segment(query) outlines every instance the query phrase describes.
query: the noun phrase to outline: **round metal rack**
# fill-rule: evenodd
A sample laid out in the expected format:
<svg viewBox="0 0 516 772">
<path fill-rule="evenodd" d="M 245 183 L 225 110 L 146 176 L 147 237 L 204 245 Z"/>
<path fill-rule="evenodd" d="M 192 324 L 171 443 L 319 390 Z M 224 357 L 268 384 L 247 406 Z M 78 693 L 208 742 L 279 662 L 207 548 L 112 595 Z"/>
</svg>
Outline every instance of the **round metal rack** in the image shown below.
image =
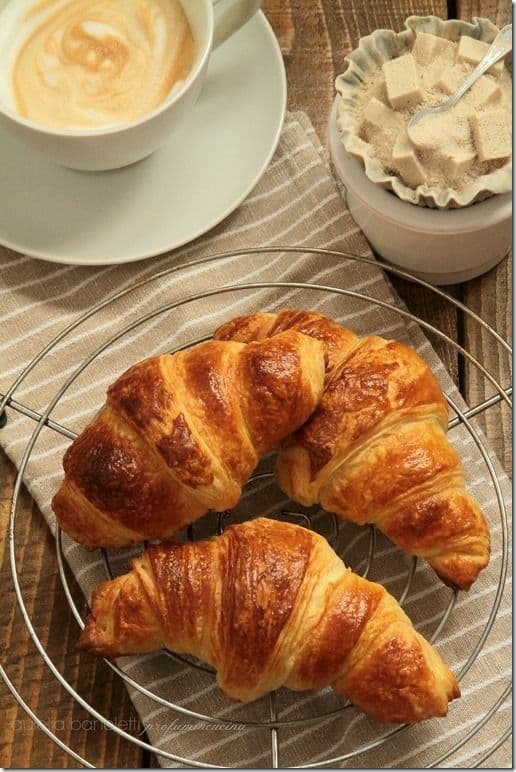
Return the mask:
<svg viewBox="0 0 516 772">
<path fill-rule="evenodd" d="M 9 543 L 12 578 L 19 608 L 36 649 L 55 678 L 84 709 L 107 728 L 148 751 L 183 766 L 218 767 L 222 764 L 208 764 L 179 756 L 130 734 L 90 705 L 64 677 L 45 648 L 33 624 L 24 597 L 18 567 L 16 547 L 16 519 L 21 488 L 34 447 L 42 430 L 55 432 L 70 440 L 76 436 L 74 431 L 51 418 L 53 410 L 81 373 L 98 357 L 129 332 L 163 314 L 213 296 L 264 290 L 308 290 L 313 293 L 350 297 L 388 309 L 407 321 L 414 322 L 455 350 L 469 366 L 476 368 L 492 387 L 493 395 L 480 404 L 462 408 L 452 396 L 447 395 L 451 413 L 450 428 L 462 425 L 470 435 L 485 465 L 486 476 L 492 487 L 499 512 L 502 544 L 498 586 L 492 605 L 486 612 L 484 625 L 457 677 L 460 681 L 472 667 L 483 647 L 499 611 L 508 569 L 508 514 L 497 471 L 483 440 L 471 419 L 501 402 L 511 406 L 511 390 L 503 387 L 477 358 L 442 331 L 402 307 L 355 290 L 302 282 L 259 282 L 218 286 L 157 307 L 113 334 L 75 368 L 50 401 L 44 411 L 39 412 L 16 399 L 16 392 L 27 377 L 61 341 L 72 336 L 87 320 L 134 292 L 176 273 L 179 282 L 182 271 L 204 264 L 239 260 L 245 256 L 282 253 L 307 254 L 325 261 L 354 261 L 414 281 L 462 311 L 472 322 L 485 330 L 492 342 L 508 357 L 512 351 L 502 337 L 474 312 L 442 291 L 392 266 L 381 265 L 368 258 L 330 250 L 280 246 L 212 255 L 161 271 L 111 295 L 77 318 L 42 349 L 18 376 L 5 395 L 0 395 L 0 431 L 7 407 L 34 420 L 34 430 L 27 442 L 13 490 L 10 513 Z M 286 519 L 322 532 L 347 562 L 367 578 L 375 562 L 377 535 L 373 526 L 363 531 L 362 559 L 358 567 L 342 545 L 342 522 L 333 516 L 315 509 L 307 510 L 291 502 L 281 501 L 267 512 L 268 516 Z M 279 767 L 281 760 L 279 730 L 313 726 L 332 717 L 351 715 L 355 709 L 343 700 L 337 707 L 291 719 L 281 718 L 277 710 L 276 695 L 269 696 L 267 715 L 261 720 L 251 719 L 238 722 L 246 730 L 267 729 L 270 733 L 270 766 Z M 188 708 L 152 691 L 109 660 L 108 665 L 128 686 L 176 714 L 213 724 L 222 723 L 220 717 Z M 302 764 L 305 768 L 338 765 L 348 761 L 359 767 L 362 754 L 391 742 L 394 737 L 411 730 L 409 725 L 386 729 L 373 740 L 336 756 Z M 470 741 L 489 721 L 504 703 L 512 688 L 509 682 L 496 700 L 452 746 L 435 758 L 428 766 L 439 766 Z M 0 668 L 2 679 L 17 701 L 42 732 L 83 766 L 92 767 L 91 763 L 65 744 L 35 713 L 16 690 L 5 668 Z M 62 534 L 58 531 L 56 542 L 56 556 L 64 592 L 78 625 L 84 627 L 83 616 L 74 601 L 65 568 Z M 457 593 L 450 590 L 430 639 L 439 646 L 439 638 L 456 605 Z M 418 565 L 415 557 L 408 565 L 403 585 L 396 595 L 401 606 L 408 597 Z M 259 467 L 246 489 L 252 502 L 254 486 L 268 486 L 273 476 L 266 464 Z M 225 512 L 213 517 L 214 531 L 222 532 L 227 523 L 249 515 L 249 511 L 239 511 Z M 482 765 L 510 735 L 510 727 L 475 760 L 475 766 Z M 168 656 L 213 678 L 213 671 L 194 659 L 167 652 Z M 103 550 L 106 577 L 113 576 L 112 554 Z M 188 528 L 186 538 L 195 539 L 197 535 L 195 526 Z M 200 338 L 185 343 L 181 348 L 200 342 Z"/>
</svg>

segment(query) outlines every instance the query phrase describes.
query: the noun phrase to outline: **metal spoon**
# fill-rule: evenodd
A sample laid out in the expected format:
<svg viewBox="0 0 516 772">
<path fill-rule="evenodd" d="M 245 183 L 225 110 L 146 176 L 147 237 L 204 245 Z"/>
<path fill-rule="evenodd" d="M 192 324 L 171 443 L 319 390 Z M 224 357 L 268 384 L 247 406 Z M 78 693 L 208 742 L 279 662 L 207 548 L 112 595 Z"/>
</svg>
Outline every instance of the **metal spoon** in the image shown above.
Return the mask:
<svg viewBox="0 0 516 772">
<path fill-rule="evenodd" d="M 408 124 L 408 132 L 411 139 L 410 132 L 425 119 L 431 115 L 444 112 L 455 106 L 460 99 L 480 77 L 487 70 L 512 50 L 512 24 L 506 26 L 499 32 L 486 54 L 471 73 L 448 99 L 440 105 L 436 107 L 424 109 L 416 113 L 411 119 Z"/>
</svg>

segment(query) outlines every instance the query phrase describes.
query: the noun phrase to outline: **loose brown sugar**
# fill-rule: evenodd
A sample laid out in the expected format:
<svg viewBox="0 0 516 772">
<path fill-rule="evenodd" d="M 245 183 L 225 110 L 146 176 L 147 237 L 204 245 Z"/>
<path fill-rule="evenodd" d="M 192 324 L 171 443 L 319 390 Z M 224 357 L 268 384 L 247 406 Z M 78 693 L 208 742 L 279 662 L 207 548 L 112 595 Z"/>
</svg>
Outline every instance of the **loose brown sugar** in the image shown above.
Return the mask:
<svg viewBox="0 0 516 772">
<path fill-rule="evenodd" d="M 459 44 L 425 33 L 418 33 L 412 50 L 396 60 L 387 61 L 364 82 L 353 114 L 360 127 L 360 135 L 371 147 L 371 152 L 379 161 L 385 173 L 397 175 L 411 189 L 423 184 L 431 188 L 462 190 L 468 183 L 510 162 L 511 152 L 507 150 L 511 127 L 512 78 L 506 67 L 489 71 L 471 88 L 451 111 L 430 118 L 421 123 L 408 139 L 405 128 L 413 115 L 421 109 L 442 104 L 472 70 L 476 64 L 459 54 Z M 460 50 L 472 58 L 484 49 L 461 44 Z M 498 153 L 492 146 L 493 138 L 500 134 L 500 146 Z M 479 129 L 476 120 L 482 118 Z"/>
</svg>

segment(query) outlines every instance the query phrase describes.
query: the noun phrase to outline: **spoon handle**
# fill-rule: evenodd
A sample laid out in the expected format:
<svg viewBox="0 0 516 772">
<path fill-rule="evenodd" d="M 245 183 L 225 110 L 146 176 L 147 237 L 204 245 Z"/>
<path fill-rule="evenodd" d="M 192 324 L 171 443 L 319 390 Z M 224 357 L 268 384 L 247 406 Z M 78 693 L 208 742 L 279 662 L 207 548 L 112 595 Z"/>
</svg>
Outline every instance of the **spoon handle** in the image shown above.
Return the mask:
<svg viewBox="0 0 516 772">
<path fill-rule="evenodd" d="M 471 73 L 464 81 L 446 103 L 446 107 L 453 107 L 483 73 L 487 71 L 490 67 L 512 50 L 512 24 L 506 26 L 500 31 L 491 45 L 487 53 Z"/>
</svg>

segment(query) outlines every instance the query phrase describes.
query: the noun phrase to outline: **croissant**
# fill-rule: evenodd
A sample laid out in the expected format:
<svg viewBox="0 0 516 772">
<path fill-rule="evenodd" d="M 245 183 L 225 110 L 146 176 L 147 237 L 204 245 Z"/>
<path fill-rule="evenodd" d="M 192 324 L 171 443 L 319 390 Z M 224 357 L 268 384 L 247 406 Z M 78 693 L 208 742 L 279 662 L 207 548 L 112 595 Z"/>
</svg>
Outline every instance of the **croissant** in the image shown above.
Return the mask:
<svg viewBox="0 0 516 772">
<path fill-rule="evenodd" d="M 270 339 L 248 345 L 237 342 L 211 341 L 170 355 L 154 356 L 131 367 L 108 390 L 106 405 L 67 450 L 64 459 L 65 478 L 51 504 L 62 529 L 86 548 L 124 546 L 145 539 L 166 538 L 210 509 L 221 511 L 237 505 L 242 486 L 262 456 L 304 423 L 322 396 L 325 369 L 323 344 L 292 329 Z"/>
<path fill-rule="evenodd" d="M 461 695 L 457 682 L 435 649 L 418 633 L 396 601 L 381 585 L 365 580 L 347 569 L 323 537 L 296 525 L 261 518 L 229 527 L 222 535 L 203 542 L 153 545 L 132 562 L 131 572 L 102 584 L 93 593 L 92 610 L 77 646 L 96 655 L 112 657 L 153 651 L 163 646 L 178 653 L 189 653 L 211 664 L 217 671 L 217 683 L 228 697 L 248 702 L 282 686 L 295 690 L 319 689 L 330 685 L 375 720 L 397 723 L 415 722 L 446 714 L 449 701 Z"/>
<path fill-rule="evenodd" d="M 280 486 L 292 498 L 307 506 L 320 503 L 324 508 L 358 524 L 373 523 L 396 544 L 411 553 L 425 558 L 444 583 L 464 590 L 468 589 L 489 561 L 490 543 L 488 527 L 479 506 L 465 489 L 462 465 L 458 456 L 446 437 L 448 414 L 445 398 L 431 370 L 414 350 L 396 341 L 375 337 L 361 338 L 321 315 L 302 311 L 284 310 L 277 314 L 260 313 L 229 322 L 215 333 L 217 339 L 246 341 L 263 339 L 293 328 L 323 342 L 328 360 L 328 373 L 321 403 L 305 425 L 286 442 L 278 457 L 277 475 Z"/>
</svg>

